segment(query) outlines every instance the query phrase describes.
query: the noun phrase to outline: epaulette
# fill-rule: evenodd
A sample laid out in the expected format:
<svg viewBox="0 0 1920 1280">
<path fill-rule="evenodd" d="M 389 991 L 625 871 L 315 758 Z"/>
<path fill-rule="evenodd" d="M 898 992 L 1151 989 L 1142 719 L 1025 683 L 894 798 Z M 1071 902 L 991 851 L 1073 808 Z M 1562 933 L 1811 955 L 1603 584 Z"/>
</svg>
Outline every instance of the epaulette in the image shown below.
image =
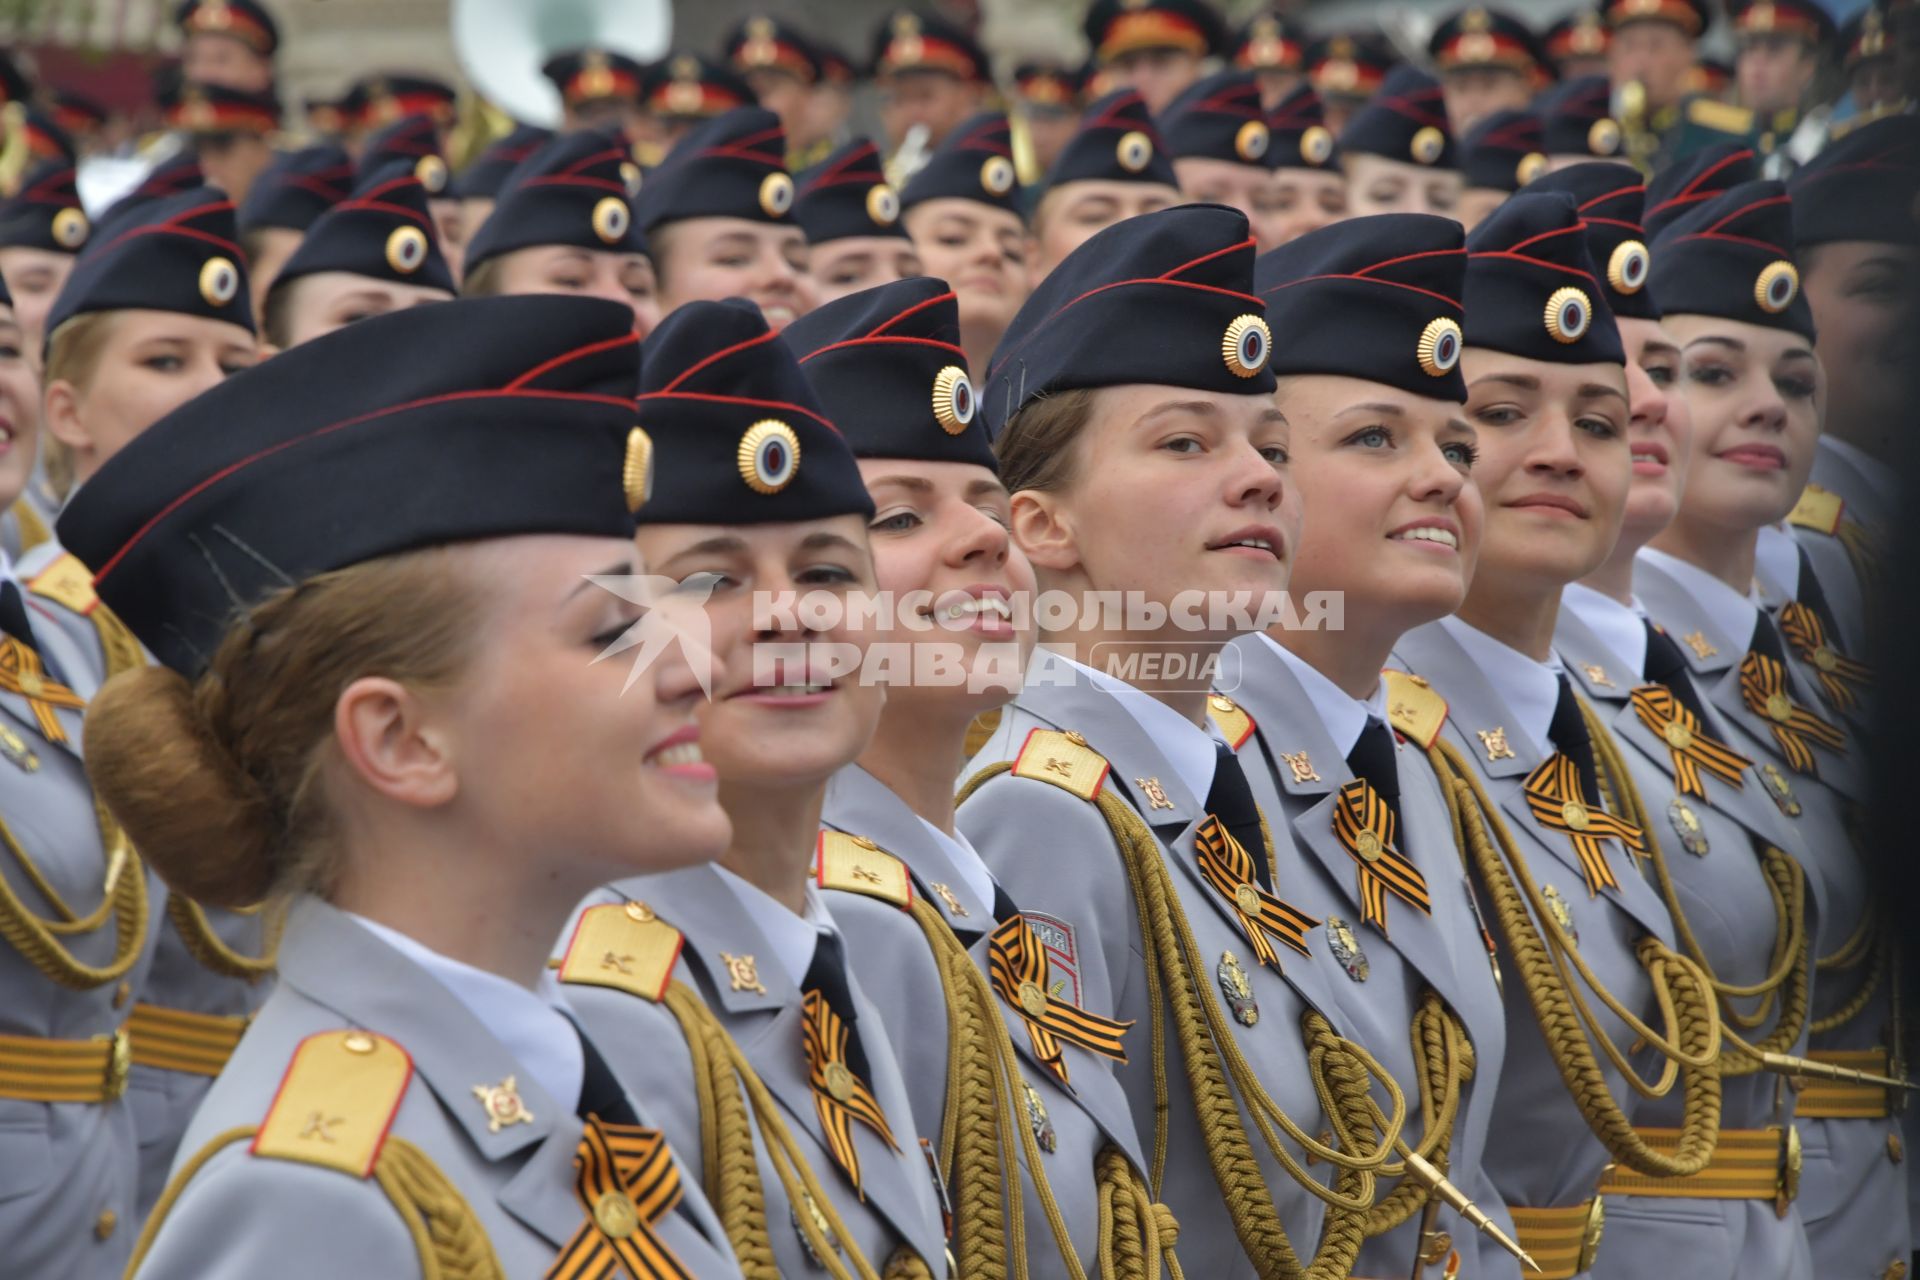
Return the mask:
<svg viewBox="0 0 1920 1280">
<path fill-rule="evenodd" d="M 1430 749 L 1446 719 L 1448 703 L 1424 677 L 1388 668 L 1382 672 L 1388 710 L 1388 718 L 1394 729 L 1423 750 Z"/>
<path fill-rule="evenodd" d="M 94 591 L 92 574 L 80 560 L 70 553 L 65 553 L 53 561 L 26 584 L 30 592 L 59 604 L 75 614 L 90 615 L 98 605 L 98 598 Z"/>
<path fill-rule="evenodd" d="M 1754 115 L 1749 109 L 1707 98 L 1695 98 L 1688 103 L 1686 110 L 1688 122 L 1712 130 L 1741 137 L 1749 136 L 1754 131 Z"/>
<path fill-rule="evenodd" d="M 369 1031 L 349 1029 L 309 1035 L 296 1049 L 266 1117 L 256 1133 L 250 1150 L 254 1156 L 313 1164 L 363 1179 L 370 1177 L 413 1074 L 411 1058 L 397 1042 Z"/>
<path fill-rule="evenodd" d="M 1237 752 L 1256 729 L 1256 722 L 1232 699 L 1223 695 L 1215 694 L 1208 697 L 1208 715 L 1230 748 Z"/>
<path fill-rule="evenodd" d="M 911 874 L 902 861 L 881 849 L 869 838 L 823 828 L 818 837 L 814 877 L 821 889 L 856 893 L 886 901 L 904 909 L 911 906 L 913 898 Z"/>
<path fill-rule="evenodd" d="M 593 906 L 583 911 L 559 965 L 559 979 L 564 983 L 601 986 L 624 991 L 656 1004 L 664 998 L 683 945 L 681 931 L 664 922 L 642 901 Z"/>
<path fill-rule="evenodd" d="M 1089 747 L 1084 737 L 1076 732 L 1035 729 L 1030 731 L 1011 770 L 1015 776 L 1051 783 L 1086 800 L 1097 799 L 1109 771 L 1109 762 Z"/>
<path fill-rule="evenodd" d="M 1844 501 L 1839 495 L 1816 484 L 1808 483 L 1787 519 L 1794 526 L 1813 530 L 1829 535 L 1837 534 L 1844 514 Z"/>
</svg>

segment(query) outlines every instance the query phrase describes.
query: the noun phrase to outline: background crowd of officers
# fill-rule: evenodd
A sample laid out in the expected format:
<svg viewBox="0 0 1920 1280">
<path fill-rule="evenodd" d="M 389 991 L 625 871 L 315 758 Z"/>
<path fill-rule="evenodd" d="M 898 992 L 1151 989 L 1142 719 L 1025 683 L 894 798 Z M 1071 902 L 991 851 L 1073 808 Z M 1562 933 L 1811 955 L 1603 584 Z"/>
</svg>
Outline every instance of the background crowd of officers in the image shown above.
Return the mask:
<svg viewBox="0 0 1920 1280">
<path fill-rule="evenodd" d="M 1874 4 L 1839 30 L 1816 0 L 1619 0 L 1541 31 L 1480 6 L 1446 15 L 1417 66 L 1363 35 L 1309 38 L 1275 15 L 1230 32 L 1202 0 L 1097 0 L 1085 69 L 1023 64 L 995 95 L 979 44 L 931 12 L 888 15 L 862 65 L 780 20 L 749 16 L 721 49 L 642 64 L 613 48 L 551 51 L 566 125 L 449 143 L 456 93 L 425 76 L 374 74 L 292 127 L 274 93 L 275 21 L 256 0 L 186 0 L 162 160 L 110 209 L 83 209 L 75 177 L 99 114 L 0 60 L 8 111 L 0 193 L 0 1274 L 23 1277 L 492 1276 L 1707 1277 L 1900 1280 L 1914 1257 L 1899 912 L 1866 811 L 1878 633 L 1920 259 L 1920 5 Z M 923 593 L 936 642 L 1000 681 L 872 680 L 804 656 L 757 664 L 766 642 L 867 646 L 902 636 L 757 617 L 755 594 Z M 1012 602 L 1046 589 L 1144 596 L 1340 593 L 1340 630 L 1134 629 L 1092 609 L 1039 638 Z M 1118 649 L 1202 657 L 1212 689 L 1101 660 Z M 852 84 L 877 82 L 885 139 L 844 137 Z M 1693 57 L 1713 22 L 1734 36 L 1731 70 Z"/>
</svg>

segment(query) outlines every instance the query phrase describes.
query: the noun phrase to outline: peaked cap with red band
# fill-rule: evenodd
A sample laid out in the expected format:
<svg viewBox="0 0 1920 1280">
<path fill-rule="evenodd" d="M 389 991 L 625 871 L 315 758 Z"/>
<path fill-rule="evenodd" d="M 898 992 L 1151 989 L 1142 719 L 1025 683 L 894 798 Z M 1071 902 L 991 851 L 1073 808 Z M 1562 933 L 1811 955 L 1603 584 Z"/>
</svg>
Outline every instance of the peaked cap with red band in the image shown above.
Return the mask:
<svg viewBox="0 0 1920 1280">
<path fill-rule="evenodd" d="M 820 59 L 810 39 L 791 25 L 764 14 L 756 14 L 741 21 L 732 28 L 723 45 L 725 55 L 736 71 L 744 75 L 751 72 L 771 70 L 782 71 L 809 85 L 821 77 L 822 71 Z"/>
<path fill-rule="evenodd" d="M 1011 130 L 1006 114 L 986 111 L 969 118 L 937 147 L 923 168 L 908 179 L 900 195 L 903 211 L 928 200 L 948 198 L 964 199 L 1019 213 L 1021 189 L 1012 159 Z"/>
<path fill-rule="evenodd" d="M 1333 136 L 1326 126 L 1324 104 L 1318 92 L 1310 84 L 1300 84 L 1272 108 L 1267 117 L 1270 134 L 1270 154 L 1273 168 L 1300 168 L 1323 171 L 1333 169 L 1337 153 Z"/>
<path fill-rule="evenodd" d="M 1472 67 L 1502 67 L 1527 73 L 1544 63 L 1545 55 L 1534 32 L 1519 19 L 1501 10 L 1473 6 L 1454 13 L 1438 24 L 1428 42 L 1428 53 L 1435 68 L 1442 72 Z"/>
<path fill-rule="evenodd" d="M 964 81 L 985 81 L 988 77 L 988 61 L 977 41 L 959 26 L 928 11 L 900 9 L 888 13 L 876 27 L 871 43 L 870 66 L 874 78 L 883 80 L 900 73 L 919 72 L 945 73 Z"/>
<path fill-rule="evenodd" d="M 1381 214 L 1350 219 L 1307 233 L 1258 258 L 1256 280 L 1277 340 L 1271 366 L 1277 376 L 1325 374 L 1352 377 L 1405 390 L 1419 396 L 1465 403 L 1467 390 L 1459 366 L 1466 257 L 1462 225 L 1450 218 L 1424 214 Z"/>
<path fill-rule="evenodd" d="M 188 83 L 164 106 L 164 121 L 169 128 L 197 135 L 233 133 L 266 134 L 279 127 L 280 104 L 274 90 L 248 92 L 216 84 Z"/>
<path fill-rule="evenodd" d="M 1611 38 L 1610 33 L 1596 10 L 1585 10 L 1564 17 L 1548 28 L 1543 39 L 1544 53 L 1559 67 L 1574 59 L 1601 58 L 1607 54 Z"/>
<path fill-rule="evenodd" d="M 352 86 L 343 101 L 343 106 L 358 124 L 381 125 L 415 115 L 427 115 L 440 124 L 451 124 L 456 114 L 457 96 L 451 85 L 435 77 L 408 74 L 400 75 L 380 74 L 364 78 Z"/>
<path fill-rule="evenodd" d="M 1797 249 L 1843 240 L 1907 245 L 1920 242 L 1920 119 L 1908 113 L 1877 119 L 1850 131 L 1796 171 L 1787 182 L 1793 200 L 1794 232 Z"/>
<path fill-rule="evenodd" d="M 30 170 L 13 196 L 0 198 L 0 247 L 25 247 L 66 254 L 77 254 L 90 236 L 90 223 L 84 214 L 76 185 L 76 171 L 71 164 L 51 160 Z"/>
<path fill-rule="evenodd" d="M 752 303 L 737 298 L 719 302 L 692 302 L 675 309 L 647 338 L 640 376 L 639 419 L 654 445 L 658 481 L 652 498 L 638 514 L 642 523 L 723 524 L 789 523 L 856 513 L 871 518 L 874 508 L 847 442 L 833 424 L 792 354 Z"/>
<path fill-rule="evenodd" d="M 198 675 L 236 617 L 271 594 L 322 573 L 392 554 L 470 540 L 543 533 L 629 538 L 633 531 L 628 459 L 638 352 L 630 308 L 599 299 L 537 295 L 463 300 L 376 316 L 287 351 L 232 377 L 166 416 L 116 454 L 74 496 L 57 521 L 61 543 L 94 571 L 98 594 L 164 664 L 190 678 Z"/>
<path fill-rule="evenodd" d="M 46 320 L 49 338 L 64 322 L 82 314 L 131 309 L 168 311 L 228 322 L 254 333 L 255 325 L 246 278 L 245 257 L 238 243 L 234 207 L 220 191 L 205 187 L 128 208 L 101 221 L 76 261 Z"/>
<path fill-rule="evenodd" d="M 792 224 L 793 182 L 785 167 L 786 136 L 777 115 L 758 107 L 741 107 L 707 121 L 686 134 L 650 175 L 634 204 L 637 224 L 646 233 L 665 223 L 699 217 L 731 217 L 778 224 Z"/>
<path fill-rule="evenodd" d="M 1230 65 L 1246 70 L 1300 72 L 1305 66 L 1306 47 L 1300 33 L 1284 15 L 1265 11 L 1248 20 L 1238 31 L 1226 53 Z"/>
<path fill-rule="evenodd" d="M 279 153 L 255 182 L 238 209 L 237 220 L 241 232 L 260 227 L 277 227 L 303 231 L 328 209 L 347 197 L 355 181 L 355 167 L 343 148 L 332 144 L 320 144 L 291 152 Z"/>
<path fill-rule="evenodd" d="M 1226 70 L 1201 79 L 1177 97 L 1160 116 L 1160 128 L 1174 158 L 1213 159 L 1265 169 L 1273 166 L 1271 128 L 1262 105 L 1259 85 L 1252 71 Z"/>
<path fill-rule="evenodd" d="M 204 34 L 226 36 L 241 42 L 263 57 L 272 57 L 277 49 L 279 37 L 277 25 L 268 10 L 254 0 L 183 0 L 174 11 L 174 21 L 184 35 Z"/>
<path fill-rule="evenodd" d="M 1040 283 L 1017 313 L 991 359 L 981 403 L 989 436 L 996 439 L 1022 407 L 1041 396 L 1067 390 L 1133 384 L 1160 384 L 1234 394 L 1270 394 L 1275 384 L 1266 366 L 1271 341 L 1253 285 L 1255 248 L 1245 214 L 1222 206 L 1195 203 L 1138 215 L 1103 229 L 1074 250 Z"/>
<path fill-rule="evenodd" d="M 867 138 L 854 138 L 797 177 L 794 215 L 812 245 L 856 237 L 907 237 L 900 220 L 901 200 L 887 180 L 877 147 Z"/>
<path fill-rule="evenodd" d="M 1739 142 L 1720 142 L 1706 147 L 1686 158 L 1655 173 L 1647 184 L 1643 222 L 1650 241 L 1658 237 L 1666 227 L 1696 207 L 1741 184 L 1755 180 L 1760 176 L 1756 153 L 1751 147 Z"/>
<path fill-rule="evenodd" d="M 1612 113 L 1610 81 L 1604 76 L 1586 76 L 1568 80 L 1543 93 L 1533 105 L 1542 122 L 1543 150 L 1550 155 L 1607 158 L 1620 154 L 1624 135 Z"/>
<path fill-rule="evenodd" d="M 519 165 L 505 182 L 492 211 L 469 242 L 466 253 L 466 270 L 518 249 L 546 245 L 633 254 L 646 254 L 647 245 L 633 215 L 629 182 L 639 176 L 626 143 L 610 132 L 582 130 L 554 137 Z"/>
<path fill-rule="evenodd" d="M 1076 181 L 1093 180 L 1151 183 L 1178 188 L 1169 151 L 1140 93 L 1125 88 L 1106 95 L 1089 106 L 1078 129 L 1060 153 L 1044 182 L 1048 190 Z"/>
<path fill-rule="evenodd" d="M 1130 54 L 1149 50 L 1174 49 L 1203 57 L 1220 51 L 1225 42 L 1225 31 L 1217 10 L 1205 0 L 1095 0 L 1083 23 L 1084 33 L 1096 59 L 1105 63 Z"/>
<path fill-rule="evenodd" d="M 1657 21 L 1678 27 L 1690 37 L 1698 37 L 1711 25 L 1713 14 L 1705 0 L 1607 0 L 1604 10 L 1605 19 L 1612 31 L 1639 21 Z"/>
<path fill-rule="evenodd" d="M 576 107 L 584 103 L 612 99 L 639 102 L 646 71 L 643 64 L 628 55 L 600 48 L 567 50 L 550 58 L 541 66 L 541 74 L 555 86 L 565 106 Z"/>
<path fill-rule="evenodd" d="M 998 471 L 959 342 L 959 317 L 955 296 L 944 280 L 912 277 L 853 293 L 815 309 L 786 328 L 781 334 L 826 410 L 857 456 L 971 463 Z"/>
<path fill-rule="evenodd" d="M 1735 37 L 1742 37 L 1778 34 L 1794 36 L 1818 48 L 1834 39 L 1837 33 L 1836 21 L 1817 0 L 1733 0 L 1728 11 Z"/>
<path fill-rule="evenodd" d="M 1441 170 L 1457 168 L 1456 148 L 1447 121 L 1441 86 L 1432 76 L 1412 65 L 1403 65 L 1390 72 L 1376 93 L 1351 117 L 1338 141 L 1343 152 L 1370 154 L 1401 162 Z"/>
<path fill-rule="evenodd" d="M 753 91 L 732 69 L 701 54 L 676 52 L 649 67 L 642 83 L 641 104 L 657 115 L 671 119 L 708 119 L 757 101 Z"/>
<path fill-rule="evenodd" d="M 1659 319 L 1660 313 L 1648 286 L 1651 258 L 1641 221 L 1645 191 L 1638 170 L 1623 163 L 1595 161 L 1572 165 L 1540 177 L 1524 188 L 1523 192 L 1556 192 L 1572 198 L 1585 230 L 1589 253 L 1601 276 L 1606 299 L 1616 318 Z"/>
<path fill-rule="evenodd" d="M 1508 109 L 1495 112 L 1485 117 L 1467 133 L 1461 144 L 1461 168 L 1467 187 L 1514 192 L 1545 168 L 1540 121 L 1529 111 Z"/>
<path fill-rule="evenodd" d="M 461 199 L 497 199 L 509 176 L 555 135 L 552 130 L 540 126 L 521 124 L 509 134 L 490 145 L 453 180 L 451 191 Z"/>
<path fill-rule="evenodd" d="M 1702 203 L 1663 230 L 1654 241 L 1651 286 L 1662 313 L 1714 316 L 1789 331 L 1813 341 L 1815 330 L 1811 309 L 1798 280 L 1790 198 L 1779 181 L 1761 180 L 1745 183 Z"/>
<path fill-rule="evenodd" d="M 1309 46 L 1307 61 L 1309 81 L 1322 96 L 1366 97 L 1378 90 L 1397 61 L 1395 53 L 1376 35 L 1336 34 L 1321 37 Z"/>
<path fill-rule="evenodd" d="M 457 288 L 440 246 L 429 209 L 427 193 L 408 165 L 396 162 L 383 172 L 366 176 L 349 198 L 315 219 L 298 248 L 273 279 L 271 291 L 301 277 L 324 272 L 340 272 L 394 283 L 420 285 L 453 294 Z"/>
<path fill-rule="evenodd" d="M 1564 364 L 1625 363 L 1624 349 L 1587 244 L 1585 229 L 1571 197 L 1558 191 L 1516 194 L 1483 220 L 1467 238 L 1468 260 L 1464 295 L 1466 344 L 1535 361 Z"/>
</svg>

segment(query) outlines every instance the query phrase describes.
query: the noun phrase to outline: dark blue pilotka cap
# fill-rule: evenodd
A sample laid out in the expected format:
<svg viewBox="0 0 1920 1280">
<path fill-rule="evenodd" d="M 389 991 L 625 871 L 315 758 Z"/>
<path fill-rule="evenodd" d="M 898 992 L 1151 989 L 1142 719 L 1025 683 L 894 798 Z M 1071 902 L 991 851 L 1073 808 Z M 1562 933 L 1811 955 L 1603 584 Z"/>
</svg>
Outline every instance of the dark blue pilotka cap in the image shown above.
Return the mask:
<svg viewBox="0 0 1920 1280">
<path fill-rule="evenodd" d="M 255 331 L 244 253 L 239 246 L 233 205 L 220 191 L 205 187 L 141 204 L 103 221 L 77 259 L 48 316 L 45 329 L 49 337 L 67 320 L 86 313 L 134 309 L 172 311 L 236 324 L 250 333 Z"/>
<path fill-rule="evenodd" d="M 1811 341 L 1816 336 L 1811 309 L 1800 286 L 1790 198 L 1780 182 L 1760 179 L 1735 187 L 1701 204 L 1663 229 L 1652 245 L 1651 287 L 1664 315 L 1683 313 L 1716 316 L 1797 333 Z"/>
<path fill-rule="evenodd" d="M 1401 162 L 1442 170 L 1457 168 L 1456 146 L 1448 126 L 1441 86 L 1432 76 L 1412 65 L 1404 64 L 1392 70 L 1372 97 L 1352 116 L 1338 140 L 1342 152 L 1371 154 Z"/>
<path fill-rule="evenodd" d="M 300 245 L 271 282 L 273 291 L 300 277 L 326 272 L 341 272 L 393 283 L 418 285 L 454 293 L 457 288 L 438 241 L 424 188 L 410 166 L 398 161 L 382 172 L 366 176 L 349 198 L 321 215 L 307 231 Z"/>
<path fill-rule="evenodd" d="M 1650 244 L 1665 228 L 1697 206 L 1738 185 L 1760 178 L 1757 155 L 1751 147 L 1741 142 L 1723 142 L 1710 145 L 1654 173 L 1648 182 L 1642 219 Z"/>
<path fill-rule="evenodd" d="M 237 616 L 274 593 L 325 572 L 391 554 L 477 539 L 543 532 L 629 538 L 647 489 L 647 452 L 632 402 L 639 352 L 630 309 L 601 299 L 537 295 L 462 300 L 375 316 L 291 349 L 229 378 L 170 413 L 112 457 L 71 499 L 58 519 L 59 541 L 93 571 L 99 596 L 163 664 L 191 678 L 200 674 Z"/>
<path fill-rule="evenodd" d="M 1536 192 L 1515 195 L 1486 217 L 1467 238 L 1468 260 L 1464 296 L 1466 345 L 1544 362 L 1566 364 L 1625 363 L 1624 350 L 1588 247 L 1585 229 L 1571 197 L 1559 192 Z"/>
<path fill-rule="evenodd" d="M 1012 156 L 1010 123 L 1004 112 L 983 112 L 968 119 L 936 148 L 925 166 L 907 181 L 901 193 L 903 211 L 928 200 L 950 198 L 971 200 L 1019 214 L 1021 189 Z"/>
<path fill-rule="evenodd" d="M 438 124 L 430 114 L 416 113 L 403 116 L 380 129 L 368 138 L 359 157 L 359 173 L 363 175 L 386 171 L 395 160 L 407 162 L 420 180 L 430 199 L 448 196 L 449 170 L 440 140 Z"/>
<path fill-rule="evenodd" d="M 304 232 L 323 212 L 347 198 L 355 183 L 355 167 L 343 148 L 332 144 L 321 144 L 278 154 L 255 182 L 237 209 L 237 225 L 243 233 L 257 228 L 276 227 Z"/>
<path fill-rule="evenodd" d="M 1828 146 L 1789 178 L 1786 186 L 1793 199 L 1793 226 L 1797 250 L 1841 240 L 1894 244 L 1920 244 L 1920 119 L 1906 113 L 1882 118 L 1856 128 Z"/>
<path fill-rule="evenodd" d="M 640 172 L 623 140 L 601 130 L 582 130 L 553 137 L 513 171 L 501 189 L 494 208 L 467 244 L 466 270 L 519 249 L 547 244 L 594 250 L 645 255 L 648 247 L 634 217 L 631 193 L 640 181 Z"/>
<path fill-rule="evenodd" d="M 1258 258 L 1255 277 L 1269 323 L 1287 339 L 1276 347 L 1270 363 L 1276 377 L 1317 374 L 1347 376 L 1391 386 L 1421 396 L 1464 403 L 1467 389 L 1458 367 L 1463 343 L 1464 232 L 1457 220 L 1428 214 L 1384 214 L 1349 219 L 1309 232 Z"/>
<path fill-rule="evenodd" d="M 539 126 L 521 124 L 505 137 L 495 141 L 453 179 L 451 191 L 461 199 L 497 198 L 510 173 L 554 136 L 552 130 Z"/>
<path fill-rule="evenodd" d="M 1304 82 L 1291 91 L 1272 108 L 1267 117 L 1270 134 L 1269 151 L 1274 168 L 1297 168 L 1337 172 L 1337 150 L 1332 132 L 1325 125 L 1324 105 L 1317 91 Z"/>
<path fill-rule="evenodd" d="M 70 162 L 46 161 L 27 173 L 18 190 L 11 196 L 0 200 L 0 247 L 25 247 L 76 255 L 88 241 L 92 227 L 82 208 L 76 185 L 76 170 Z"/>
<path fill-rule="evenodd" d="M 782 225 L 793 224 L 794 182 L 785 167 L 786 136 L 777 115 L 758 107 L 739 107 L 704 122 L 685 135 L 646 180 L 633 208 L 642 233 L 669 222 L 701 217 L 731 217 Z"/>
<path fill-rule="evenodd" d="M 1587 76 L 1565 81 L 1541 94 L 1532 107 L 1541 121 L 1544 151 L 1553 156 L 1578 156 L 1601 159 L 1619 156 L 1624 136 L 1612 113 L 1612 90 L 1610 81 L 1605 76 Z"/>
<path fill-rule="evenodd" d="M 907 237 L 900 222 L 901 198 L 887 179 L 877 147 L 868 139 L 856 137 L 798 176 L 794 214 L 811 244 L 861 237 Z"/>
<path fill-rule="evenodd" d="M 739 298 L 720 302 L 692 302 L 674 310 L 647 338 L 640 371 L 639 421 L 653 443 L 658 480 L 654 495 L 640 515 L 641 523 L 730 524 L 788 523 L 856 513 L 869 518 L 874 510 L 848 443 L 836 428 L 786 345 L 768 328 L 758 308 Z"/>
<path fill-rule="evenodd" d="M 1542 151 L 1541 130 L 1538 118 L 1528 111 L 1509 109 L 1494 112 L 1483 119 L 1466 134 L 1460 145 L 1460 165 L 1467 187 L 1514 192 L 1545 171 L 1547 160 Z"/>
<path fill-rule="evenodd" d="M 825 304 L 790 324 L 781 334 L 826 411 L 857 456 L 971 463 L 998 471 L 959 340 L 959 317 L 955 296 L 945 281 L 915 276 L 866 289 Z"/>
<path fill-rule="evenodd" d="M 1201 79 L 1173 101 L 1159 119 L 1162 134 L 1174 158 L 1205 158 L 1264 168 L 1273 168 L 1271 128 L 1261 101 L 1260 88 L 1253 72 L 1228 70 Z"/>
<path fill-rule="evenodd" d="M 1648 287 L 1651 258 L 1641 220 L 1645 191 L 1638 171 L 1625 163 L 1594 161 L 1572 165 L 1538 178 L 1524 189 L 1529 192 L 1556 192 L 1571 197 L 1585 228 L 1589 253 L 1602 278 L 1605 297 L 1616 318 L 1659 319 L 1660 312 Z"/>
<path fill-rule="evenodd" d="M 1269 394 L 1275 385 L 1267 367 L 1273 343 L 1260 300 L 1253 292 L 1255 245 L 1244 213 L 1221 206 L 1194 203 L 1136 216 L 1103 229 L 1073 251 L 1041 282 L 1017 313 L 991 359 L 981 400 L 989 437 L 996 439 L 1026 403 L 1059 391 L 1131 384 L 1162 384 L 1235 394 Z"/>
<path fill-rule="evenodd" d="M 1077 131 L 1062 150 L 1045 180 L 1046 191 L 1074 181 L 1096 180 L 1153 183 L 1174 187 L 1178 185 L 1168 149 L 1139 92 L 1128 89 L 1106 95 L 1087 108 Z"/>
</svg>

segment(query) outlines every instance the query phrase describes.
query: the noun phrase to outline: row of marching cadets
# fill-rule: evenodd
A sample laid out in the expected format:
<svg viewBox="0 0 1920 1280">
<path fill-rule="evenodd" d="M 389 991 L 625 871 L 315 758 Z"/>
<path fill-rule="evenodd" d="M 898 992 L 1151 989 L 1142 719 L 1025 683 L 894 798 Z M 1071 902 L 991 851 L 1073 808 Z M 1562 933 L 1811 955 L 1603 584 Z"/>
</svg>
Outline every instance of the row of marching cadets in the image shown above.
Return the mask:
<svg viewBox="0 0 1920 1280">
<path fill-rule="evenodd" d="M 0 227 L 65 270 L 42 319 L 0 311 L 7 476 L 22 553 L 0 583 L 7 1024 L 0 1031 L 0 1234 L 27 1274 L 252 1275 L 268 1265 L 326 1274 L 667 1275 L 1636 1275 L 1676 1257 L 1704 1274 L 1897 1275 L 1910 1251 L 1894 955 L 1858 835 L 1872 539 L 1857 521 L 1878 474 L 1818 431 L 1870 441 L 1868 386 L 1826 387 L 1815 320 L 1858 335 L 1860 282 L 1912 250 L 1910 121 L 1865 125 L 1779 186 L 1730 146 L 1656 175 L 1589 161 L 1530 178 L 1472 229 L 1430 212 L 1374 212 L 1459 189 L 1439 85 L 1398 72 L 1340 136 L 1354 217 L 1263 234 L 1254 173 L 1328 179 L 1333 141 L 1303 95 L 1267 114 L 1245 75 L 1203 80 L 1157 122 L 1133 91 L 1096 103 L 1037 193 L 1020 189 L 1003 116 L 970 118 L 897 193 L 858 143 L 795 178 L 777 115 L 745 107 L 698 126 L 638 185 L 625 141 L 591 129 L 520 141 L 448 184 L 431 117 L 402 116 L 349 160 L 326 148 L 277 160 L 240 202 L 173 174 L 88 225 L 57 170 L 0 209 Z M 757 616 L 760 594 L 931 595 L 981 682 L 883 687 L 761 646 L 873 644 L 873 634 Z M 1037 640 L 1010 603 L 1036 592 L 1342 596 L 1340 628 L 1124 630 L 1095 614 Z M 1118 647 L 1205 660 L 1215 690 L 1106 660 Z M 467 222 L 462 272 L 439 233 L 453 191 Z M 659 654 L 635 676 L 598 654 L 634 643 Z"/>
</svg>

